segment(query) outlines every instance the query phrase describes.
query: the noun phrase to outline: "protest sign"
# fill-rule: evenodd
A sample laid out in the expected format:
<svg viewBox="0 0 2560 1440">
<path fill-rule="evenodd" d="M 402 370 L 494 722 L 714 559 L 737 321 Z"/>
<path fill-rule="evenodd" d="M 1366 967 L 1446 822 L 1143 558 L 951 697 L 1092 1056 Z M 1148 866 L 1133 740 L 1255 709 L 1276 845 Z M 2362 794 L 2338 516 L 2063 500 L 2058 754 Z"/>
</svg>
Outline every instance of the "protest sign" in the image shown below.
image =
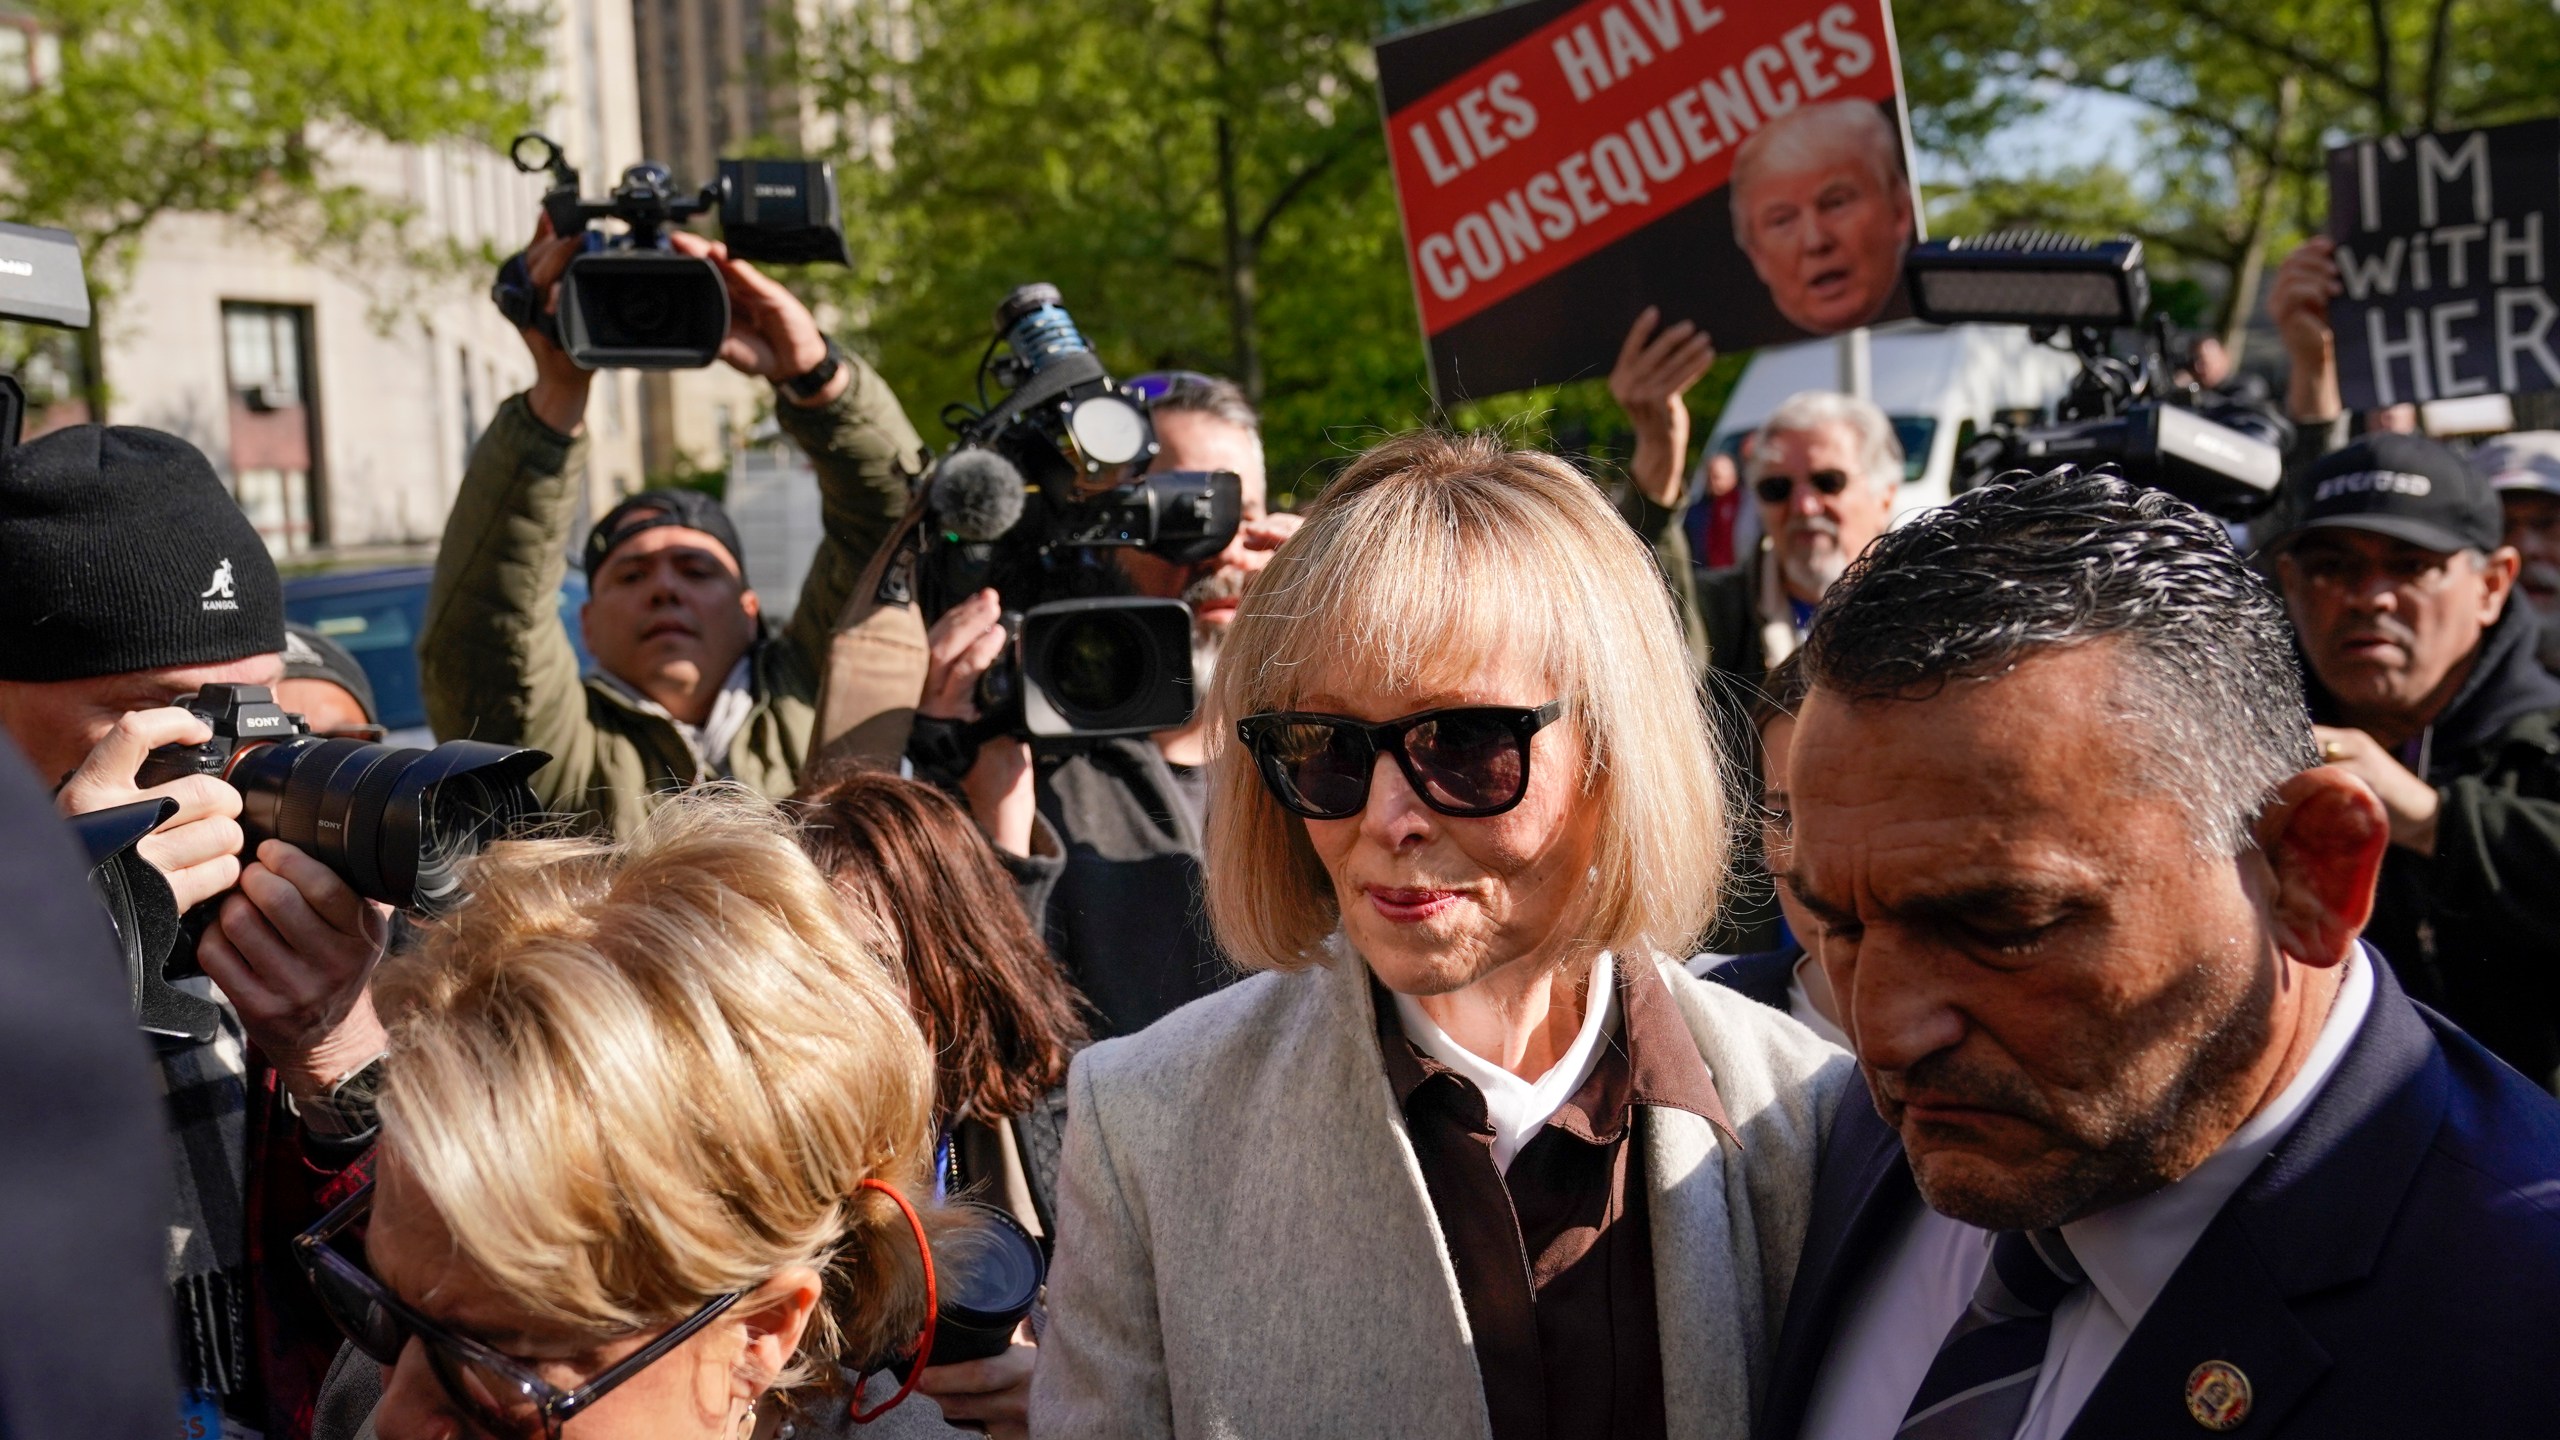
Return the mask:
<svg viewBox="0 0 2560 1440">
<path fill-rule="evenodd" d="M 2357 410 L 2491 393 L 2513 394 L 2560 388 L 2560 303 L 2555 303 L 2553 224 L 2560 224 L 2560 120 L 2541 120 L 2486 129 L 2359 141 L 2330 151 L 2331 234 L 2344 291 L 2330 303 L 2340 384 L 2346 407 Z"/>
<path fill-rule="evenodd" d="M 1443 403 L 1607 372 L 1632 319 L 1648 304 L 1701 324 L 1727 352 L 1908 315 L 1899 265 L 1918 228 L 1890 16 L 1882 0 L 1765 0 L 1747 7 L 1696 0 L 1533 0 L 1494 12 L 1397 36 L 1376 47 L 1383 108 L 1407 251 L 1438 394 Z"/>
</svg>

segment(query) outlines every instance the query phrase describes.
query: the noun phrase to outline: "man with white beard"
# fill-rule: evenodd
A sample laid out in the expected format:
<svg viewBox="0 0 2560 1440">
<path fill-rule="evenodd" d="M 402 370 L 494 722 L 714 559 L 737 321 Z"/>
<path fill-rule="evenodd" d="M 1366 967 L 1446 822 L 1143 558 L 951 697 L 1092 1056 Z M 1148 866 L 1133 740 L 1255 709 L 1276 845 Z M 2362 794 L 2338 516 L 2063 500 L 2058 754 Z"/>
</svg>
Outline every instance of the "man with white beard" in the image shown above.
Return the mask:
<svg viewBox="0 0 2560 1440">
<path fill-rule="evenodd" d="M 1210 721 L 1204 706 L 1184 726 L 1144 738 L 1105 740 L 1053 752 L 1007 736 L 985 742 L 962 785 L 973 814 L 1020 881 L 1056 955 L 1096 1009 L 1098 1037 L 1131 1033 L 1237 977 L 1206 932 L 1199 887 Z M 1234 383 L 1188 371 L 1139 376 L 1123 388 L 1146 405 L 1160 448 L 1147 470 L 1229 470 L 1240 476 L 1242 520 L 1225 551 L 1196 563 L 1178 564 L 1132 548 L 1110 552 L 1125 593 L 1183 600 L 1193 609 L 1194 694 L 1204 694 L 1243 588 L 1302 521 L 1295 514 L 1270 514 L 1257 414 Z M 919 715 L 973 721 L 975 686 L 1006 643 L 997 595 L 987 590 L 951 608 L 929 632 L 929 670 Z"/>
<path fill-rule="evenodd" d="M 2503 508 L 2506 545 L 2517 549 L 2522 561 L 2517 585 L 2542 624 L 2537 654 L 2545 667 L 2560 674 L 2560 431 L 2517 432 L 2485 442 L 2469 456 L 2472 466 L 2491 481 Z"/>
<path fill-rule="evenodd" d="M 1823 596 L 1864 548 L 1888 528 L 1904 473 L 1904 456 L 1889 419 L 1873 404 L 1829 390 L 1793 394 L 1773 411 L 1748 445 L 1744 479 L 1758 508 L 1762 538 L 1755 552 L 1727 569 L 1702 572 L 1696 579 L 1697 622 L 1705 632 L 1712 689 L 1746 711 L 1770 667 L 1794 652 Z"/>
<path fill-rule="evenodd" d="M 1800 391 L 1779 405 L 1745 445 L 1742 477 L 1760 521 L 1758 543 L 1735 565 L 1717 569 L 1690 566 L 1681 521 L 1687 498 L 1666 506 L 1665 483 L 1678 466 L 1686 411 L 1666 406 L 1705 369 L 1705 341 L 1684 326 L 1663 330 L 1648 343 L 1638 339 L 1655 317 L 1649 312 L 1631 336 L 1611 385 L 1638 430 L 1639 442 L 1630 470 L 1636 492 L 1621 506 L 1631 525 L 1653 549 L 1680 610 L 1692 653 L 1705 652 L 1705 680 L 1727 734 L 1746 736 L 1769 670 L 1796 650 L 1822 598 L 1858 555 L 1889 527 L 1904 474 L 1904 454 L 1888 417 L 1870 402 L 1832 391 Z M 1781 948 L 1781 919 L 1753 837 L 1747 837 L 1734 856 L 1726 902 L 1705 944 L 1712 953 L 1749 954 Z M 1665 410 L 1677 416 L 1677 426 L 1664 426 Z M 1673 378 L 1647 386 L 1648 374 Z"/>
</svg>

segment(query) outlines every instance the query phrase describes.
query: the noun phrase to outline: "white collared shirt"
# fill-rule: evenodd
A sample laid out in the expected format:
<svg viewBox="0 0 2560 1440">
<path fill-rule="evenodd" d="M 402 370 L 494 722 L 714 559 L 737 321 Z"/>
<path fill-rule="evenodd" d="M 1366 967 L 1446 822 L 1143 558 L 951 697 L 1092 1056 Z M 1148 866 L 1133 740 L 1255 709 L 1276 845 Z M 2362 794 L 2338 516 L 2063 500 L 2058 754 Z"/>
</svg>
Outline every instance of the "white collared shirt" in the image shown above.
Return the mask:
<svg viewBox="0 0 2560 1440">
<path fill-rule="evenodd" d="M 1846 1034 L 1812 1002 L 1804 977 L 1807 967 L 1818 962 L 1808 953 L 1797 960 L 1791 971 L 1788 992 L 1789 1014 L 1824 1040 L 1843 1049 L 1854 1049 Z"/>
<path fill-rule="evenodd" d="M 1528 1081 L 1464 1048 L 1431 1020 L 1414 997 L 1397 992 L 1393 998 L 1405 1034 L 1416 1046 L 1472 1083 L 1483 1094 L 1494 1133 L 1493 1154 L 1498 1170 L 1505 1172 L 1520 1150 L 1581 1087 L 1597 1065 L 1614 1010 L 1614 972 L 1611 954 L 1604 952 L 1593 962 L 1583 1022 L 1571 1046 L 1536 1082 Z"/>
<path fill-rule="evenodd" d="M 2055 1311 L 2044 1364 L 2017 1440 L 2060 1440 L 2134 1331 L 2212 1220 L 2291 1130 L 2333 1074 L 2370 1010 L 2378 955 L 2360 944 L 2310 1054 L 2288 1085 L 2189 1175 L 2153 1193 L 2064 1226 L 2063 1235 L 2092 1282 Z M 1802 1440 L 1886 1440 L 1895 1433 L 1948 1332 L 1967 1307 L 1987 1262 L 1991 1233 L 1940 1215 L 1922 1205 L 1849 1303 L 1818 1374 Z"/>
</svg>

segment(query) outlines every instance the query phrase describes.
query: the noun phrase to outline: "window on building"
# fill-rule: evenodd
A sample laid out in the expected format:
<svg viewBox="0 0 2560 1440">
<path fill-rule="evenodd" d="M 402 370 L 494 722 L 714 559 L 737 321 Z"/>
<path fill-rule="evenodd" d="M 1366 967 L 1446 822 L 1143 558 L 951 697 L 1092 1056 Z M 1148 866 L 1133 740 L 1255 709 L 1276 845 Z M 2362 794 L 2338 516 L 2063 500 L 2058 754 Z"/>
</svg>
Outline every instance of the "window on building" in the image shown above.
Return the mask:
<svg viewBox="0 0 2560 1440">
<path fill-rule="evenodd" d="M 306 306 L 224 301 L 222 309 L 229 388 L 230 456 L 235 495 L 274 554 L 286 557 L 326 542 L 323 488 L 317 465 L 316 417 L 310 381 L 311 310 Z"/>
</svg>

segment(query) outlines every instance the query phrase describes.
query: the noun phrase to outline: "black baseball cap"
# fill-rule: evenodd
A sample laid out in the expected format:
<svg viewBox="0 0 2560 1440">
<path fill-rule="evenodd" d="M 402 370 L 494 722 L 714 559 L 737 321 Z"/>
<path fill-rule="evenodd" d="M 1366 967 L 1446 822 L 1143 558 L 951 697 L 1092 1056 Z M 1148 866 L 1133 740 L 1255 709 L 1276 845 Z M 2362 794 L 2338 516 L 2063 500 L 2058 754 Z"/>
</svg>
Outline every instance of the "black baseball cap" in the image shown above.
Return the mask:
<svg viewBox="0 0 2560 1440">
<path fill-rule="evenodd" d="M 648 529 L 672 525 L 709 534 L 725 548 L 745 580 L 744 552 L 733 523 L 718 500 L 700 491 L 685 489 L 658 489 L 638 493 L 620 502 L 590 529 L 584 549 L 583 569 L 590 581 L 612 552 L 632 537 Z"/>
<path fill-rule="evenodd" d="M 368 723 L 380 723 L 376 700 L 370 679 L 355 656 L 319 629 L 297 622 L 287 621 L 283 655 L 285 679 L 316 679 L 336 684 L 354 698 Z"/>
<path fill-rule="evenodd" d="M 2302 517 L 2280 542 L 2288 545 L 2308 531 L 2346 528 L 2380 534 L 2440 553 L 2495 549 L 2503 542 L 2504 516 L 2491 484 L 2462 457 L 2439 442 L 2412 434 L 2371 435 L 2321 459 L 2308 473 L 2309 503 Z"/>
</svg>

